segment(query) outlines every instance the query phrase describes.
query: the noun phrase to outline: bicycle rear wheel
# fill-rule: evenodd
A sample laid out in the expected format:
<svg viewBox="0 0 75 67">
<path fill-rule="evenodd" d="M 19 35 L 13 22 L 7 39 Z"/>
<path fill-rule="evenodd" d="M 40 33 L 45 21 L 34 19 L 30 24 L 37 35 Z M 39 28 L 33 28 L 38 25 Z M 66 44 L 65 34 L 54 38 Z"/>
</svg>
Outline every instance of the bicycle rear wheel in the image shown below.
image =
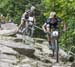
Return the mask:
<svg viewBox="0 0 75 67">
<path fill-rule="evenodd" d="M 53 55 L 52 56 L 56 55 L 55 54 L 55 43 L 53 39 L 51 40 L 52 48 L 52 53 Z"/>
<path fill-rule="evenodd" d="M 29 36 L 33 37 L 34 31 L 34 26 L 32 26 L 31 29 L 31 35 Z"/>
</svg>

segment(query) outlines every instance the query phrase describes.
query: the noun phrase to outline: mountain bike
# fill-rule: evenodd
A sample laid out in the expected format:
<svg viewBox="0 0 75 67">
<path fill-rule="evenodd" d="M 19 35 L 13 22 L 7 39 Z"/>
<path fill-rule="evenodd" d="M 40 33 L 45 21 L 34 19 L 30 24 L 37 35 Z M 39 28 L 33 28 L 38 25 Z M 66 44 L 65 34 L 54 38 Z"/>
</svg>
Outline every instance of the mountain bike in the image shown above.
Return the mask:
<svg viewBox="0 0 75 67">
<path fill-rule="evenodd" d="M 29 17 L 27 21 L 27 26 L 25 27 L 23 27 L 19 30 L 20 34 L 21 32 L 23 36 L 27 36 L 32 37 L 34 32 L 34 26 L 33 21 L 33 17 Z"/>
<path fill-rule="evenodd" d="M 50 32 L 51 38 L 51 42 L 53 55 L 54 56 L 56 52 L 56 62 L 59 62 L 59 47 L 58 40 L 59 32 L 56 30 L 51 30 L 51 34 Z"/>
<path fill-rule="evenodd" d="M 32 37 L 34 32 L 34 26 L 29 24 L 27 28 L 25 28 L 24 32 L 23 30 L 23 35 L 28 35 L 26 36 Z"/>
</svg>

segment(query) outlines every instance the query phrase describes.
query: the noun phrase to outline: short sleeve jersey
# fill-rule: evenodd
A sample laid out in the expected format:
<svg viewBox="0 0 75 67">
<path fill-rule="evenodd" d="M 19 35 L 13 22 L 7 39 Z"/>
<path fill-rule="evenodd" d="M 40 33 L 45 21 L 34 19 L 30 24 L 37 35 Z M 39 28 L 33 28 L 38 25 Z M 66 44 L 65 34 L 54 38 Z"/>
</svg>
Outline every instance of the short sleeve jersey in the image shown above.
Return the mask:
<svg viewBox="0 0 75 67">
<path fill-rule="evenodd" d="M 22 16 L 23 19 L 28 19 L 30 15 L 31 17 L 35 16 L 35 12 L 30 10 L 27 10 Z"/>
<path fill-rule="evenodd" d="M 57 28 L 58 23 L 62 22 L 62 20 L 58 17 L 54 17 L 56 18 L 48 18 L 45 23 L 50 27 L 53 26 L 55 28 Z"/>
</svg>

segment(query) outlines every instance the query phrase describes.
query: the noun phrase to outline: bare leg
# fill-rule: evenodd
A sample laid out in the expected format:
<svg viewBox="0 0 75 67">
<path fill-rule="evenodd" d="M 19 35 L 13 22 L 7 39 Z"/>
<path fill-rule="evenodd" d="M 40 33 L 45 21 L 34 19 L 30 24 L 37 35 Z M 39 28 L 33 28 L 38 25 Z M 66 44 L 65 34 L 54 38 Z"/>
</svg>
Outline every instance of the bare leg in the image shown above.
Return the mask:
<svg viewBox="0 0 75 67">
<path fill-rule="evenodd" d="M 52 48 L 51 41 L 50 30 L 50 28 L 47 28 L 48 35 L 47 35 L 49 46 L 50 50 Z"/>
<path fill-rule="evenodd" d="M 26 20 L 25 24 L 25 28 L 29 27 L 28 26 L 28 22 Z"/>
</svg>

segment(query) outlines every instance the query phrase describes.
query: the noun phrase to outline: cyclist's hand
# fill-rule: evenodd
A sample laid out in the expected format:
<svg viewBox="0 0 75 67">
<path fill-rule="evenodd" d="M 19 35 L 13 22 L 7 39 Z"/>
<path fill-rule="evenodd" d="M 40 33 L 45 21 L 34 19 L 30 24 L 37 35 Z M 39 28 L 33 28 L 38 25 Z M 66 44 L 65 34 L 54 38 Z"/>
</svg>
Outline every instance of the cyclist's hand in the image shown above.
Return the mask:
<svg viewBox="0 0 75 67">
<path fill-rule="evenodd" d="M 67 31 L 65 30 L 67 29 L 63 29 L 63 32 Z"/>
<path fill-rule="evenodd" d="M 46 29 L 45 31 L 44 29 L 44 33 L 47 33 Z"/>
</svg>

